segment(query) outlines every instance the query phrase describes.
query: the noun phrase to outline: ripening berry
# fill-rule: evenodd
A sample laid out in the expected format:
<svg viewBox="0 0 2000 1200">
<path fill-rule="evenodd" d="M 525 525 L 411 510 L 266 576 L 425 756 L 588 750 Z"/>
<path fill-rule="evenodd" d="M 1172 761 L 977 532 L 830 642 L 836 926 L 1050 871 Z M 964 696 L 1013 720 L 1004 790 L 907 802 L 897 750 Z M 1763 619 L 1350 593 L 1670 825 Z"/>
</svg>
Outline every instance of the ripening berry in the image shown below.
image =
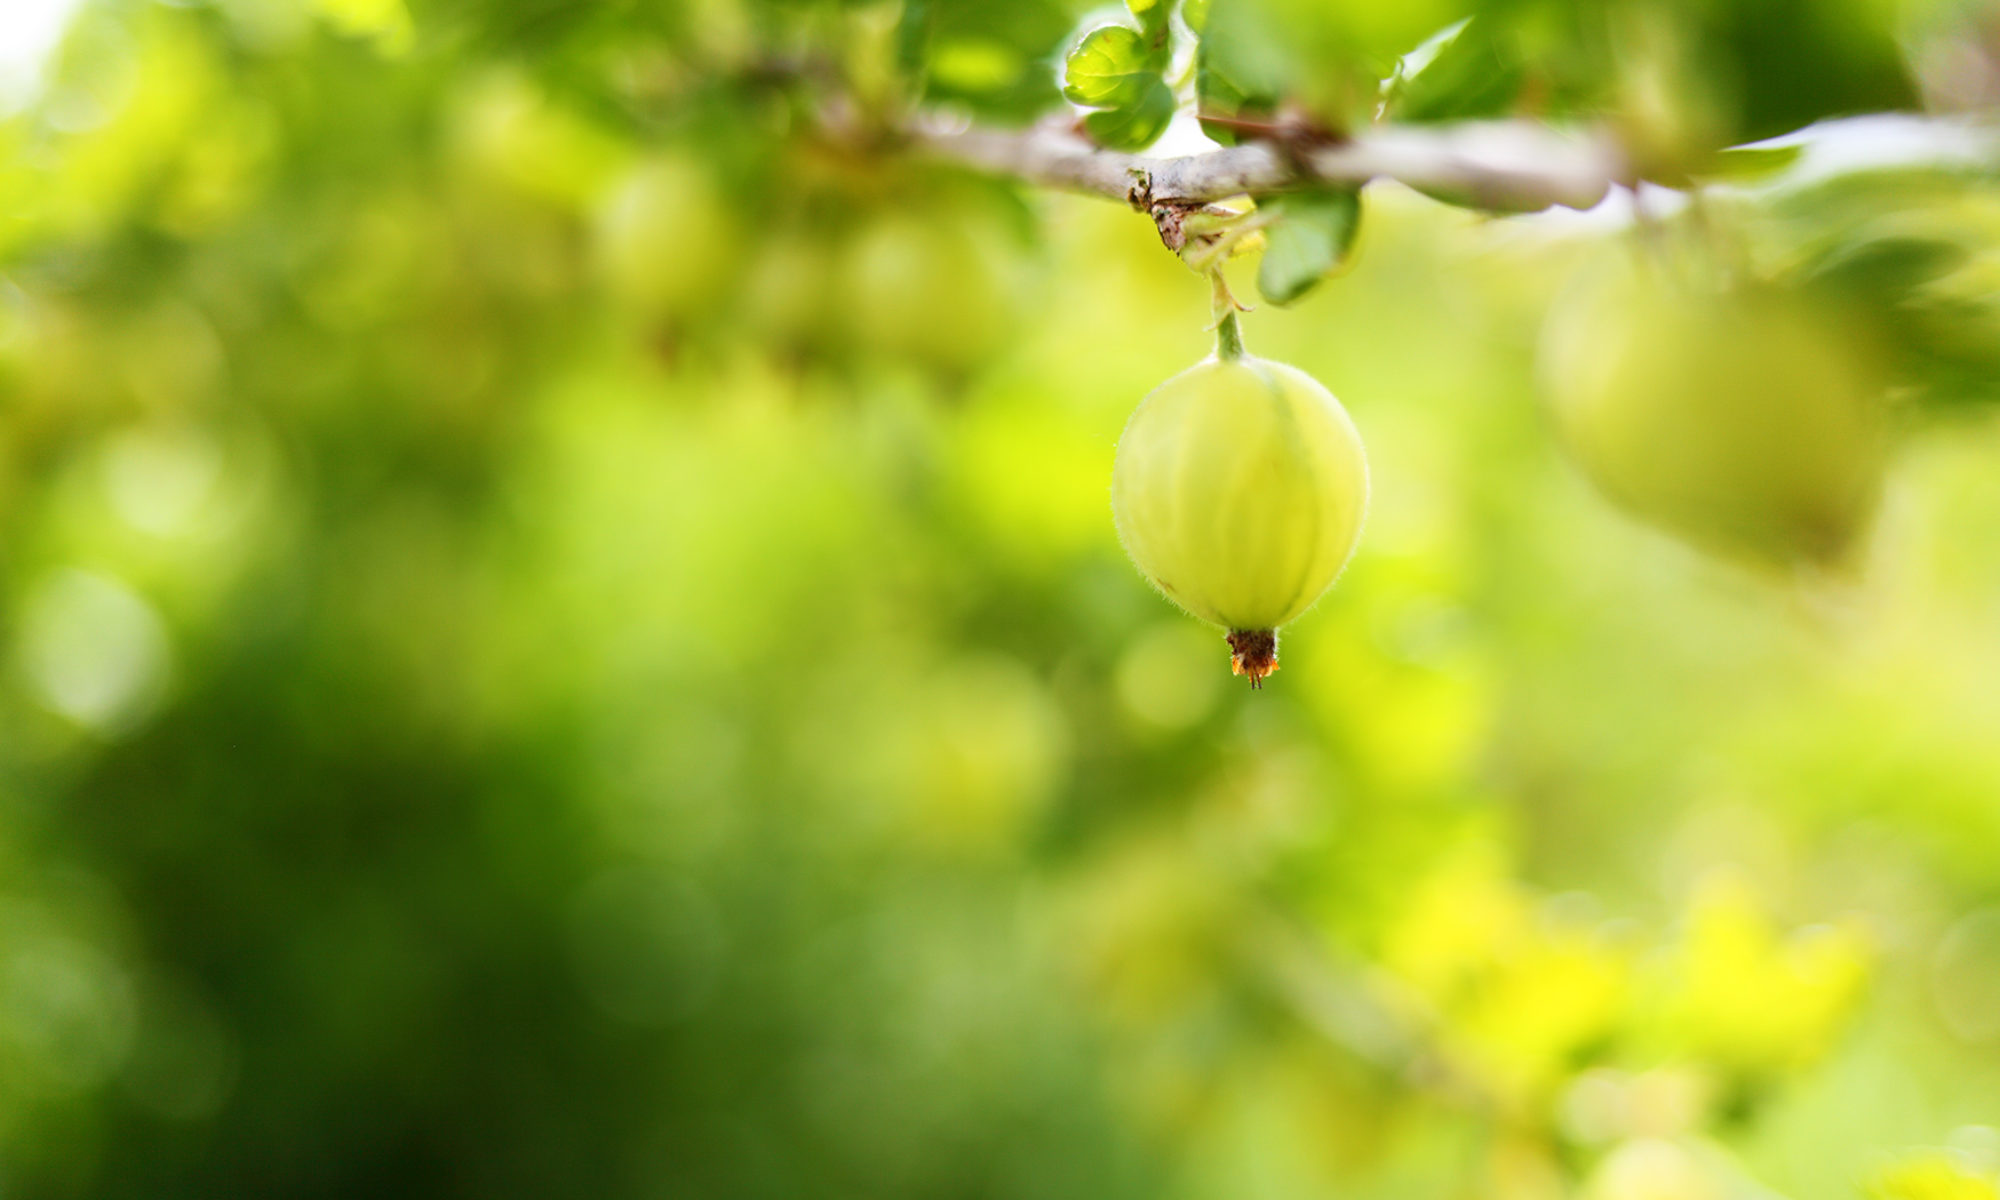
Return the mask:
<svg viewBox="0 0 2000 1200">
<path fill-rule="evenodd" d="M 1543 345 L 1541 372 L 1554 426 L 1565 448 L 1594 485 L 1631 513 L 1713 550 L 1774 564 L 1838 565 L 1866 528 L 1881 491 L 1888 453 L 1881 376 L 1862 341 L 1843 333 L 1802 294 L 1767 284 L 1705 289 L 1621 263 L 1583 280 L 1552 312 Z"/>
<path fill-rule="evenodd" d="M 714 304 L 718 293 L 725 290 L 739 257 L 741 229 L 713 172 L 691 153 L 665 152 L 640 164 L 608 191 L 597 212 L 594 252 L 599 274 L 616 298 L 649 319 L 685 320 Z"/>
<path fill-rule="evenodd" d="M 974 204 L 945 209 L 892 212 L 870 222 L 844 247 L 837 264 L 840 310 L 848 338 L 857 346 L 958 374 L 976 368 L 1005 346 L 1018 323 L 1018 308 L 1029 277 L 1018 241 L 1002 224 Z"/>
<path fill-rule="evenodd" d="M 831 302 L 835 265 L 822 230 L 793 228 L 773 231 L 760 240 L 741 282 L 745 329 L 765 343 L 790 351 L 822 352 L 839 342 L 837 305 Z"/>
<path fill-rule="evenodd" d="M 1183 609 L 1228 631 L 1236 673 L 1248 675 L 1254 688 L 1276 667 L 1276 631 L 1310 607 L 1337 578 L 1357 544 L 1369 491 L 1362 441 L 1344 409 L 1324 387 L 1296 368 L 1243 354 L 1235 340 L 1233 315 L 1226 320 L 1220 353 L 1169 380 L 1147 396 L 1129 420 L 1117 447 L 1112 486 L 1113 513 L 1123 545 L 1141 572 Z"/>
</svg>

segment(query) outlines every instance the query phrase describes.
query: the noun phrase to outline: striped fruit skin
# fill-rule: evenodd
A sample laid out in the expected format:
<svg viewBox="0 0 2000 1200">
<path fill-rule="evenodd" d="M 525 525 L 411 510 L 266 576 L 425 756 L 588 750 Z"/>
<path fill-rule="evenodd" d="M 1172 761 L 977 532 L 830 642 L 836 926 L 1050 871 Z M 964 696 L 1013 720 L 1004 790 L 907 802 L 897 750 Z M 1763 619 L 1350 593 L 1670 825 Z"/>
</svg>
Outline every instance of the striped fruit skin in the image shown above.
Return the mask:
<svg viewBox="0 0 2000 1200">
<path fill-rule="evenodd" d="M 1230 630 L 1274 630 L 1310 607 L 1338 577 L 1358 541 L 1368 498 L 1368 468 L 1360 436 L 1337 399 L 1314 379 L 1293 367 L 1245 355 L 1230 359 L 1210 358 L 1160 385 L 1136 408 L 1118 443 L 1112 483 L 1112 509 L 1121 541 L 1141 573 L 1190 614 Z"/>
</svg>

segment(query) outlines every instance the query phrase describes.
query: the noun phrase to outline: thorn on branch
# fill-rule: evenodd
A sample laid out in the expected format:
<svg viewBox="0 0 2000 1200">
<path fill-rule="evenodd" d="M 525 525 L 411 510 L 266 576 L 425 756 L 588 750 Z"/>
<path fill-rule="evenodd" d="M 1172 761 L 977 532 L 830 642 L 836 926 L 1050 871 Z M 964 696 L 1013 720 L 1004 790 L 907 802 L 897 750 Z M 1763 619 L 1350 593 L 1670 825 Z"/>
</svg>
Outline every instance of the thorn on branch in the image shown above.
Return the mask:
<svg viewBox="0 0 2000 1200">
<path fill-rule="evenodd" d="M 1215 114 L 1197 113 L 1198 120 L 1206 124 L 1219 126 L 1272 146 L 1294 178 L 1309 179 L 1314 175 L 1311 157 L 1315 151 L 1347 144 L 1353 140 L 1346 132 L 1332 129 L 1315 121 L 1309 114 L 1295 108 L 1288 108 L 1267 119 L 1260 119 Z"/>
</svg>

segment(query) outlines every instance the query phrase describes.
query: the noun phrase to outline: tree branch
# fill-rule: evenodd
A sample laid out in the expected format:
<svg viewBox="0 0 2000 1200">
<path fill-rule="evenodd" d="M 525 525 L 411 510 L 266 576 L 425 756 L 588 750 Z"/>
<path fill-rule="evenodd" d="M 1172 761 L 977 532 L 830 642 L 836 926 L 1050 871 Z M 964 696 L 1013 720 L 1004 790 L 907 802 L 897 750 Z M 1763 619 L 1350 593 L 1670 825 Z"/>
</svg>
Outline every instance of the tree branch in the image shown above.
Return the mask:
<svg viewBox="0 0 2000 1200">
<path fill-rule="evenodd" d="M 1610 139 L 1594 135 L 1573 135 L 1528 122 L 1484 122 L 1442 126 L 1380 127 L 1341 142 L 1287 146 L 1260 141 L 1188 156 L 1157 159 L 1102 150 L 1063 129 L 1045 126 L 1020 131 L 920 129 L 914 136 L 919 146 L 940 157 L 992 173 L 1013 176 L 1030 183 L 1126 201 L 1143 208 L 1158 204 L 1191 204 L 1295 189 L 1313 182 L 1356 185 L 1388 178 L 1423 191 L 1450 195 L 1479 207 L 1508 211 L 1534 211 L 1556 204 L 1579 209 L 1594 206 L 1626 173 L 1622 156 Z"/>
</svg>

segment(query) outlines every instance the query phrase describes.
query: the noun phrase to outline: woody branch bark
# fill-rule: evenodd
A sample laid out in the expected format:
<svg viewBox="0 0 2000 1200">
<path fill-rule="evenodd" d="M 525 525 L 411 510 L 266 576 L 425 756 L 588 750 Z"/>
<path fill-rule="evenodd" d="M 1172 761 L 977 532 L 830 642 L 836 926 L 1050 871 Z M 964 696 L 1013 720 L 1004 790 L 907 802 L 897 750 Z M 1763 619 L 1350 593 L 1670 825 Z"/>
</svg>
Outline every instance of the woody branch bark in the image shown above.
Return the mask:
<svg viewBox="0 0 2000 1200">
<path fill-rule="evenodd" d="M 1394 180 L 1424 191 L 1448 193 L 1479 206 L 1500 210 L 1533 210 L 1555 205 L 1588 209 L 1627 173 L 1615 144 L 1601 135 L 1566 133 L 1534 123 L 1505 121 L 1443 126 L 1379 127 L 1343 141 L 1287 144 L 1259 141 L 1188 156 L 1157 158 L 1102 150 L 1064 128 L 1044 126 L 1018 131 L 924 128 L 914 134 L 918 144 L 939 157 L 1039 185 L 1123 200 L 1137 207 L 1205 203 L 1245 194 L 1270 194 L 1316 183 L 1357 185 L 1380 179 Z"/>
</svg>

